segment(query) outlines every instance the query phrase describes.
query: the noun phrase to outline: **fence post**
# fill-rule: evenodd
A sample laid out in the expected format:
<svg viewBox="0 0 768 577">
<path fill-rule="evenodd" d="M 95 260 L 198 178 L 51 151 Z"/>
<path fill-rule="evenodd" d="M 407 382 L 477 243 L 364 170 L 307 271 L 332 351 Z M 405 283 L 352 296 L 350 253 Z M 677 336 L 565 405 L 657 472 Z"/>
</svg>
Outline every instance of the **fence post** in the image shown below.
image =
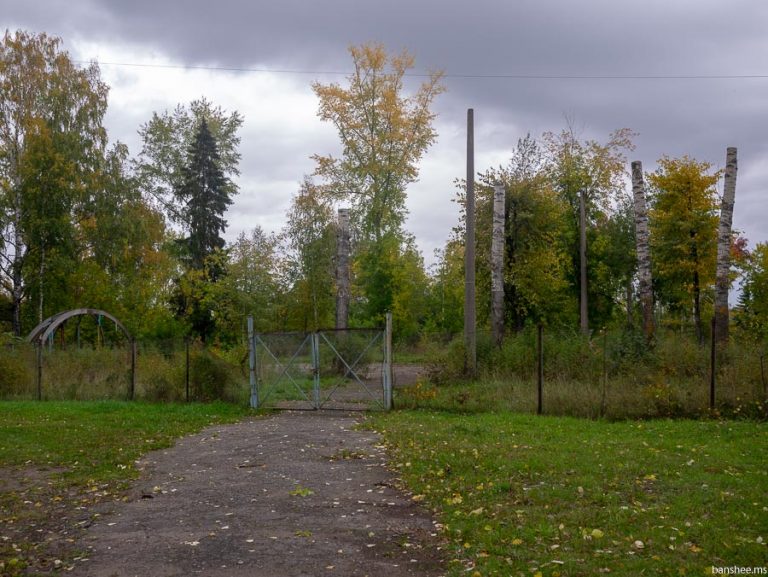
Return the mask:
<svg viewBox="0 0 768 577">
<path fill-rule="evenodd" d="M 253 317 L 248 315 L 247 320 L 248 341 L 249 361 L 249 374 L 250 396 L 250 407 L 254 409 L 258 409 L 259 405 L 258 390 L 256 380 L 255 338 L 254 333 Z"/>
<path fill-rule="evenodd" d="M 42 391 L 43 369 L 43 345 L 41 341 L 36 345 L 37 353 L 37 399 L 38 401 L 42 400 Z"/>
<path fill-rule="evenodd" d="M 538 323 L 537 330 L 537 414 L 541 415 L 543 411 L 543 372 L 544 366 L 543 343 L 543 325 Z"/>
<path fill-rule="evenodd" d="M 716 341 L 716 318 L 713 316 L 711 323 L 711 339 L 710 362 L 710 395 L 709 402 L 710 410 L 714 410 L 715 406 L 716 396 L 715 392 L 716 388 Z"/>
<path fill-rule="evenodd" d="M 130 385 L 129 396 L 129 400 L 134 400 L 135 396 L 136 380 L 137 349 L 137 343 L 135 339 L 131 339 L 130 344 L 131 349 L 130 353 L 131 357 L 130 360 L 131 364 Z"/>
<path fill-rule="evenodd" d="M 608 339 L 607 330 L 604 326 L 603 331 L 603 340 L 602 363 L 602 390 L 601 395 L 600 416 L 604 418 L 606 411 L 607 381 L 608 377 L 607 366 L 607 349 Z"/>
<path fill-rule="evenodd" d="M 385 353 L 384 376 L 384 409 L 388 411 L 393 408 L 393 378 L 392 355 L 392 334 L 393 330 L 392 321 L 392 312 L 386 313 L 385 340 Z"/>
<path fill-rule="evenodd" d="M 189 337 L 185 337 L 185 380 L 186 402 L 190 402 L 190 344 Z"/>
<path fill-rule="evenodd" d="M 311 336 L 311 345 L 313 369 L 313 386 L 314 408 L 316 410 L 320 409 L 320 368 L 319 337 L 319 332 L 313 332 Z"/>
</svg>

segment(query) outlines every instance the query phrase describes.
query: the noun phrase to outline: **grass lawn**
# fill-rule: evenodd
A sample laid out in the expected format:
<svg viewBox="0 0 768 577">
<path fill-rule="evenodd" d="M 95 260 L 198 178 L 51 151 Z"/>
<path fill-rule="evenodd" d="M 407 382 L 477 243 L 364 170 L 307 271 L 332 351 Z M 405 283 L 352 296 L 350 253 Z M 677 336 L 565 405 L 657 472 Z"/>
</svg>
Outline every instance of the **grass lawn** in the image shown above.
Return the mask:
<svg viewBox="0 0 768 577">
<path fill-rule="evenodd" d="M 247 414 L 247 409 L 229 404 L 156 404 L 113 402 L 0 402 L 0 575 L 11 575 L 66 567 L 67 557 L 76 554 L 73 543 L 79 526 L 86 526 L 94 505 L 119 498 L 138 473 L 133 462 L 146 452 L 170 446 L 178 437 L 195 432 L 211 424 L 236 421 Z"/>
<path fill-rule="evenodd" d="M 368 422 L 384 434 L 401 477 L 414 496 L 436 512 L 448 544 L 449 574 L 482 577 L 493 575 L 547 576 L 608 575 L 710 575 L 713 566 L 768 567 L 768 424 L 748 421 L 666 420 L 610 422 L 501 413 L 465 415 L 420 411 L 402 411 L 379 416 Z"/>
</svg>

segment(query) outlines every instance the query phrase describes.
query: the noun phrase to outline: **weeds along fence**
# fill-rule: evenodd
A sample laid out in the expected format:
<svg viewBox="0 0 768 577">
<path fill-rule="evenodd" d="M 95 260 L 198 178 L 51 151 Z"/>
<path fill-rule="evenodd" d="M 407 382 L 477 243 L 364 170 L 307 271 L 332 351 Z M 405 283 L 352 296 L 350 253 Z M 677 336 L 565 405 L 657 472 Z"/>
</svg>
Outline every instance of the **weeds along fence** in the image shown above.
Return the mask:
<svg viewBox="0 0 768 577">
<path fill-rule="evenodd" d="M 502 347 L 495 347 L 489 333 L 478 333 L 478 376 L 469 381 L 464 377 L 463 341 L 460 336 L 445 345 L 423 344 L 431 357 L 426 378 L 411 387 L 400 390 L 395 399 L 396 406 L 469 411 L 507 410 L 588 417 L 624 418 L 670 416 L 693 416 L 708 414 L 746 415 L 761 418 L 768 416 L 768 363 L 765 344 L 732 339 L 727 348 L 716 348 L 714 379 L 714 404 L 712 400 L 711 345 L 699 346 L 694 339 L 679 334 L 659 332 L 654 347 L 647 346 L 641 334 L 624 331 L 597 333 L 588 338 L 570 331 L 549 328 L 542 331 L 541 358 L 536 326 L 506 337 Z"/>
<path fill-rule="evenodd" d="M 133 364 L 130 341 L 100 346 L 43 347 L 39 352 L 34 345 L 24 342 L 3 345 L 0 349 L 0 399 L 81 400 L 112 399 L 131 399 L 154 401 L 197 401 L 224 400 L 247 404 L 249 394 L 248 387 L 247 347 L 243 345 L 226 350 L 205 346 L 198 341 L 175 339 L 138 342 Z"/>
</svg>

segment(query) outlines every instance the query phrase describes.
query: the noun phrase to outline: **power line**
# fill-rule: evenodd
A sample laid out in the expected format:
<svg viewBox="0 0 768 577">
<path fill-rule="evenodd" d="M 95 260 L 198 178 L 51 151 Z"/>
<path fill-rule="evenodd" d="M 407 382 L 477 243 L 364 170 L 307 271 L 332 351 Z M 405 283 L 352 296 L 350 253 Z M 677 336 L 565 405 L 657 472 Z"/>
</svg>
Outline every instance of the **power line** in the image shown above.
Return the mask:
<svg viewBox="0 0 768 577">
<path fill-rule="evenodd" d="M 501 73 L 487 74 L 463 73 L 443 73 L 443 78 L 468 79 L 500 79 L 523 80 L 735 80 L 768 79 L 768 74 L 682 74 L 616 75 L 524 74 L 505 74 Z M 111 66 L 158 69 L 193 70 L 224 72 L 265 73 L 282 74 L 311 75 L 331 75 L 348 76 L 352 71 L 289 69 L 278 69 L 243 67 L 188 65 L 120 62 L 94 61 L 73 61 L 79 64 L 89 64 L 93 62 L 101 66 Z M 406 77 L 428 78 L 431 74 L 423 73 L 405 73 Z"/>
</svg>

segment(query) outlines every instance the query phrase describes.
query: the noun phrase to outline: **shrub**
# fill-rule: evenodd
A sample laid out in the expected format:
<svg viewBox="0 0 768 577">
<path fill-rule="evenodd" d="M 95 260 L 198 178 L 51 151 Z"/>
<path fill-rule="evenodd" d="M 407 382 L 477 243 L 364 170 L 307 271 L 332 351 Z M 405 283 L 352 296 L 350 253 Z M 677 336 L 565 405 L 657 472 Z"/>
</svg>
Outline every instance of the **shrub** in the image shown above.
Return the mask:
<svg viewBox="0 0 768 577">
<path fill-rule="evenodd" d="M 215 400 L 231 400 L 238 383 L 238 379 L 234 367 L 212 350 L 196 350 L 191 354 L 190 363 L 190 385 L 194 401 L 207 402 Z"/>
<path fill-rule="evenodd" d="M 34 376 L 29 364 L 22 351 L 16 350 L 0 349 L 0 397 L 4 398 L 21 396 L 32 390 L 32 383 Z"/>
</svg>

